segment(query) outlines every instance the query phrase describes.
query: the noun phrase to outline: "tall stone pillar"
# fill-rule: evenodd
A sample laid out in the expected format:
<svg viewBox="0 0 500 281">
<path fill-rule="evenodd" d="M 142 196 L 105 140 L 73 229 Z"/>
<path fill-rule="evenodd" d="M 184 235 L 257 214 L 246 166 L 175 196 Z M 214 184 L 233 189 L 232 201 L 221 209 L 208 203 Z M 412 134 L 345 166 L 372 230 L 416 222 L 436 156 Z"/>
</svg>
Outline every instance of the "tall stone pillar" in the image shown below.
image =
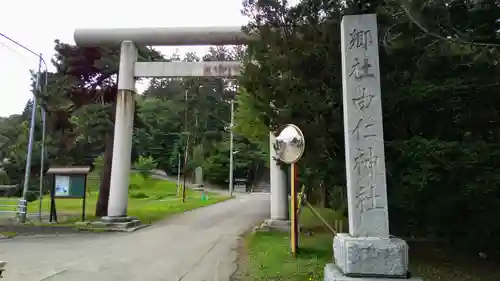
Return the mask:
<svg viewBox="0 0 500 281">
<path fill-rule="evenodd" d="M 270 219 L 266 223 L 270 226 L 287 229 L 289 226 L 289 204 L 286 180 L 286 174 L 284 170 L 282 170 L 278 163 L 276 156 L 276 152 L 274 148 L 274 144 L 276 141 L 276 137 L 273 132 L 269 132 L 270 152 L 270 189 L 271 193 L 270 214 Z"/>
<path fill-rule="evenodd" d="M 116 224 L 120 227 L 129 227 L 139 224 L 138 220 L 127 216 L 128 193 L 131 159 L 132 140 L 134 119 L 134 108 L 135 84 L 134 69 L 137 58 L 137 49 L 133 41 L 123 41 L 121 44 L 121 49 L 118 79 L 118 90 L 116 104 L 116 111 L 114 131 L 113 158 L 111 172 L 110 190 L 108 208 L 108 216 L 102 219 L 103 221 Z"/>
<path fill-rule="evenodd" d="M 389 222 L 387 200 L 385 163 L 382 118 L 381 95 L 377 27 L 376 14 L 357 15 L 344 16 L 341 25 L 341 38 L 343 81 L 343 97 L 344 127 L 349 226 L 349 233 L 341 233 L 336 235 L 333 243 L 335 264 L 328 264 L 325 268 L 324 281 L 368 280 L 393 281 L 400 279 L 408 280 L 408 245 L 404 240 L 389 236 Z M 418 277 L 410 280 L 420 280 Z"/>
</svg>

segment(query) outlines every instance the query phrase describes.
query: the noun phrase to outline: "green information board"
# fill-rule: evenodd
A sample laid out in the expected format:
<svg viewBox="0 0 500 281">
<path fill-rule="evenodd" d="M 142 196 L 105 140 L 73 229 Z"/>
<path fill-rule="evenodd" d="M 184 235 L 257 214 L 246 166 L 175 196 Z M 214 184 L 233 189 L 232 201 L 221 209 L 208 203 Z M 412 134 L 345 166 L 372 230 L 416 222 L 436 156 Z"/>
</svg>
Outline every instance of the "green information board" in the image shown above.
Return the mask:
<svg viewBox="0 0 500 281">
<path fill-rule="evenodd" d="M 85 175 L 55 175 L 54 179 L 55 183 L 55 190 L 54 197 L 64 197 L 83 198 L 85 195 L 85 182 L 86 180 Z"/>
<path fill-rule="evenodd" d="M 86 185 L 87 175 L 90 171 L 92 167 L 84 166 L 73 166 L 71 167 L 52 167 L 48 169 L 47 174 L 52 175 L 52 188 L 50 193 L 51 197 L 50 218 L 50 222 L 57 222 L 56 199 L 82 199 L 82 221 L 85 221 L 86 193 Z"/>
</svg>

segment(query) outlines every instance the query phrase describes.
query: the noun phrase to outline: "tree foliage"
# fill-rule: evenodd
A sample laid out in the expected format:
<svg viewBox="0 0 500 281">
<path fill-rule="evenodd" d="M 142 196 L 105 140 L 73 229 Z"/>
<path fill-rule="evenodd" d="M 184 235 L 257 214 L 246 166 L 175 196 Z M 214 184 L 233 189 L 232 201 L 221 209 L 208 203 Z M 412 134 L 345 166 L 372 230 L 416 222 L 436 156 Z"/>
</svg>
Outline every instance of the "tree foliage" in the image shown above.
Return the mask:
<svg viewBox="0 0 500 281">
<path fill-rule="evenodd" d="M 306 137 L 306 151 L 300 163 L 301 179 L 310 187 L 313 194 L 321 185 L 327 186 L 330 199 L 336 207 L 345 208 L 345 175 L 342 106 L 342 83 L 340 37 L 340 24 L 342 15 L 360 13 L 376 13 L 378 18 L 385 147 L 391 229 L 395 235 L 422 236 L 445 240 L 470 249 L 493 252 L 500 249 L 499 243 L 493 251 L 484 244 L 500 229 L 493 223 L 498 220 L 500 184 L 496 175 L 498 168 L 493 162 L 499 152 L 499 97 L 498 78 L 500 74 L 499 59 L 500 2 L 496 1 L 353 1 L 302 0 L 294 7 L 280 0 L 246 0 L 243 12 L 251 18 L 246 30 L 259 34 L 261 39 L 249 44 L 241 85 L 246 94 L 239 97 L 240 108 L 252 108 L 252 120 L 261 120 L 266 127 L 274 130 L 288 123 L 296 124 L 303 130 Z"/>
</svg>

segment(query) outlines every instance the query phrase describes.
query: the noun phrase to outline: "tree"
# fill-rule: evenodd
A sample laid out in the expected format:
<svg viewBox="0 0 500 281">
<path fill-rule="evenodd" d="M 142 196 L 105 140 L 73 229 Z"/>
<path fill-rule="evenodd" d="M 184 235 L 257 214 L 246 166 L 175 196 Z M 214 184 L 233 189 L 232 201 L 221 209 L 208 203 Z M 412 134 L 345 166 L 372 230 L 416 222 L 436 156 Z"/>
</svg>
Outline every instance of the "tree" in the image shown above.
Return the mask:
<svg viewBox="0 0 500 281">
<path fill-rule="evenodd" d="M 56 41 L 55 49 L 56 53 L 55 57 L 52 61 L 57 71 L 49 77 L 49 89 L 47 95 L 43 97 L 45 103 L 48 109 L 48 117 L 51 123 L 49 129 L 54 135 L 64 136 L 64 145 L 60 145 L 59 149 L 77 149 L 79 143 L 84 143 L 88 150 L 88 145 L 95 145 L 104 139 L 104 166 L 101 177 L 99 197 L 96 208 L 96 216 L 103 216 L 107 214 L 112 155 L 113 135 L 111 126 L 114 115 L 114 106 L 116 95 L 116 83 L 119 58 L 119 48 L 95 48 L 74 46 Z M 162 60 L 161 55 L 152 49 L 143 47 L 139 49 L 139 60 Z M 92 111 L 96 119 L 90 118 L 86 119 L 78 115 L 78 110 L 86 111 L 86 117 Z M 103 114 L 111 118 L 98 119 Z M 99 133 L 95 131 L 95 127 L 101 128 Z M 84 161 L 91 163 L 92 158 Z M 100 155 L 97 151 L 94 156 Z M 80 157 L 79 162 L 84 160 Z M 86 107 L 90 105 L 94 107 Z"/>
<path fill-rule="evenodd" d="M 240 88 L 236 98 L 237 108 L 234 113 L 235 125 L 234 131 L 242 135 L 252 143 L 256 145 L 260 151 L 269 156 L 269 132 L 268 128 L 262 119 L 265 118 L 254 106 L 253 96 L 248 93 L 244 88 Z M 267 162 L 269 159 L 261 159 Z"/>
</svg>

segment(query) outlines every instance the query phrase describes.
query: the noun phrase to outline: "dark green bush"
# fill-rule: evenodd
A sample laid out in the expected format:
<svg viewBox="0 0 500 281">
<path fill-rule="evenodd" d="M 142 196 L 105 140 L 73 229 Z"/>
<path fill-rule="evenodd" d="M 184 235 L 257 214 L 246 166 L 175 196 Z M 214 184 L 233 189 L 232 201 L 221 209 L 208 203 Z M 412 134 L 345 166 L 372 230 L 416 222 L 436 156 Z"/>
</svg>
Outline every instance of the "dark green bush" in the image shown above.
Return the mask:
<svg viewBox="0 0 500 281">
<path fill-rule="evenodd" d="M 387 172 L 388 192 L 391 232 L 397 235 L 425 237 L 447 241 L 457 247 L 477 252 L 482 251 L 492 255 L 500 253 L 500 241 L 496 238 L 500 230 L 500 173 L 498 173 L 498 161 L 500 154 L 500 145 L 484 143 L 479 141 L 470 143 L 462 142 L 447 142 L 435 140 L 431 141 L 420 137 L 415 137 L 406 141 L 395 141 L 388 144 L 386 149 L 387 161 Z"/>
<path fill-rule="evenodd" d="M 146 194 L 142 192 L 134 192 L 130 193 L 130 195 L 131 198 L 140 199 L 148 198 L 149 196 Z"/>
</svg>

